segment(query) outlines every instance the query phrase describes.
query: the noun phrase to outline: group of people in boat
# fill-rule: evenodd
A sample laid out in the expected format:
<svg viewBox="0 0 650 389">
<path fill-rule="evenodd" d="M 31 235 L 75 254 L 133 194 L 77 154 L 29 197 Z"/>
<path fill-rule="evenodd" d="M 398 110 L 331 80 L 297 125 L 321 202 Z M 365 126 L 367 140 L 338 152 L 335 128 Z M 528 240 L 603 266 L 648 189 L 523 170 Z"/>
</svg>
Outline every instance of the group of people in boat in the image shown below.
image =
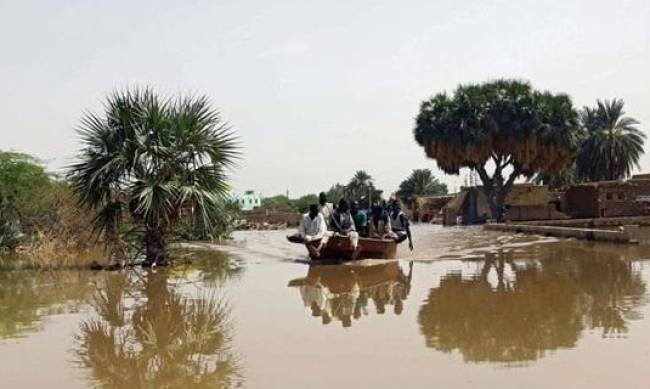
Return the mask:
<svg viewBox="0 0 650 389">
<path fill-rule="evenodd" d="M 388 205 L 384 201 L 375 204 L 365 209 L 360 209 L 359 203 L 355 201 L 350 204 L 343 198 L 335 205 L 329 202 L 325 193 L 321 192 L 319 196 L 319 203 L 310 205 L 308 213 L 302 216 L 297 232 L 287 237 L 290 242 L 305 244 L 312 258 L 320 257 L 320 251 L 330 237 L 335 236 L 349 239 L 354 252 L 352 256 L 353 260 L 361 249 L 359 245 L 359 238 L 390 239 L 400 243 L 408 239 L 410 250 L 414 250 L 409 220 L 402 211 L 399 201 L 393 199 Z"/>
</svg>

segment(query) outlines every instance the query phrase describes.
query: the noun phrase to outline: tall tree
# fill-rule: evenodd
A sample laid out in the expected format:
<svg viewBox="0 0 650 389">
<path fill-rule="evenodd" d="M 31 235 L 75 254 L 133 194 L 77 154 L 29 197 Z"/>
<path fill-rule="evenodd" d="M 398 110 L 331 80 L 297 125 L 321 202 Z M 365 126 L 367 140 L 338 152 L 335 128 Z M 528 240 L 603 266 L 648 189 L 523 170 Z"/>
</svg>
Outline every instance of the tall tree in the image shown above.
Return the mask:
<svg viewBox="0 0 650 389">
<path fill-rule="evenodd" d="M 96 212 L 95 227 L 110 240 L 114 240 L 125 214 L 131 217 L 132 222 L 141 229 L 146 256 L 145 265 L 166 263 L 166 242 L 172 227 L 178 223 L 184 210 L 190 210 L 193 216 L 200 218 L 204 228 L 211 229 L 213 220 L 229 190 L 226 173 L 238 156 L 238 143 L 232 131 L 205 97 L 179 97 L 174 99 L 161 96 L 148 89 L 135 89 L 114 93 L 108 97 L 103 115 L 88 113 L 82 118 L 79 132 L 83 146 L 76 163 L 70 166 L 68 176 L 82 206 Z"/>
<path fill-rule="evenodd" d="M 0 151 L 0 206 L 4 207 L 7 212 L 13 214 L 23 222 L 30 218 L 44 213 L 51 212 L 51 204 L 47 201 L 52 182 L 46 171 L 39 161 L 29 155 L 21 153 Z"/>
<path fill-rule="evenodd" d="M 568 95 L 536 91 L 526 82 L 514 80 L 498 80 L 479 84 L 462 85 L 458 87 L 452 96 L 442 92 L 422 103 L 414 131 L 415 140 L 424 150 L 427 156 L 436 160 L 438 167 L 448 174 L 459 174 L 459 170 L 464 167 L 477 171 L 483 185 L 483 190 L 488 200 L 493 218 L 501 221 L 504 211 L 503 204 L 506 196 L 517 178 L 523 175 L 529 177 L 540 172 L 552 173 L 562 170 L 572 159 L 577 150 L 580 134 L 576 112 Z"/>
<path fill-rule="evenodd" d="M 579 182 L 579 178 L 577 175 L 577 170 L 575 161 L 561 171 L 554 173 L 541 173 L 536 175 L 532 181 L 533 182 L 538 185 L 545 185 L 554 190 L 558 190 L 565 189 Z"/>
<path fill-rule="evenodd" d="M 447 194 L 448 190 L 446 184 L 440 182 L 433 175 L 430 169 L 415 169 L 408 178 L 401 182 L 398 190 L 397 195 L 402 201 L 406 202 L 416 195 L 438 195 Z"/>
<path fill-rule="evenodd" d="M 346 196 L 346 186 L 339 183 L 332 185 L 328 191 L 326 193 L 327 198 L 329 202 L 335 203 L 339 201 L 341 198 L 345 198 Z"/>
<path fill-rule="evenodd" d="M 346 197 L 352 200 L 357 200 L 363 197 L 368 197 L 373 187 L 373 179 L 368 173 L 363 170 L 360 170 L 355 172 L 354 176 L 351 179 L 346 187 L 346 191 L 347 193 Z"/>
<path fill-rule="evenodd" d="M 302 196 L 294 201 L 295 204 L 301 214 L 304 213 L 308 212 L 309 208 L 311 204 L 318 204 L 318 196 L 315 194 L 308 194 Z"/>
<path fill-rule="evenodd" d="M 358 170 L 353 176 L 346 187 L 345 197 L 350 201 L 359 201 L 366 198 L 369 201 L 375 201 L 380 199 L 382 192 L 376 188 L 372 176 L 363 170 Z"/>
<path fill-rule="evenodd" d="M 581 113 L 581 122 L 586 135 L 576 161 L 577 173 L 581 178 L 589 181 L 616 180 L 628 177 L 634 168 L 639 168 L 639 160 L 644 151 L 644 142 L 646 135 L 636 127 L 640 123 L 634 118 L 625 116 L 623 99 L 603 100 L 598 100 L 596 108 L 585 107 Z"/>
</svg>

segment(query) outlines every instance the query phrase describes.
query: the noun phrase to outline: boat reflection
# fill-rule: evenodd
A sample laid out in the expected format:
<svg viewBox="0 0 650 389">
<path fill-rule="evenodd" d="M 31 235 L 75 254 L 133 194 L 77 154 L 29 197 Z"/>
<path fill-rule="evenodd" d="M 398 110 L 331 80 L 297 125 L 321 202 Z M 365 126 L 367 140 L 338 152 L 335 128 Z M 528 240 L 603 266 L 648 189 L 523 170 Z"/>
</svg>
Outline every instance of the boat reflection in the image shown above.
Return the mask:
<svg viewBox="0 0 650 389">
<path fill-rule="evenodd" d="M 448 272 L 437 287 L 431 289 L 419 312 L 418 319 L 427 346 L 444 352 L 459 351 L 467 362 L 500 362 L 508 364 L 520 364 L 540 359 L 548 351 L 574 347 L 582 332 L 588 330 L 598 331 L 604 337 L 619 337 L 627 334 L 629 321 L 639 317 L 638 308 L 644 304 L 646 286 L 637 267 L 620 254 L 603 250 L 586 252 L 583 248 L 549 244 L 544 246 L 529 259 L 521 260 L 511 253 L 487 254 L 472 272 Z"/>
<path fill-rule="evenodd" d="M 368 265 L 316 265 L 310 266 L 306 277 L 290 281 L 289 286 L 298 288 L 305 306 L 310 308 L 312 316 L 319 317 L 324 325 L 330 324 L 334 319 L 339 320 L 343 327 L 350 327 L 354 319 L 358 320 L 362 317 L 369 315 L 370 310 L 369 305 L 372 300 L 376 314 L 384 314 L 388 306 L 392 306 L 392 311 L 397 315 L 402 313 L 405 300 L 409 294 L 412 274 L 412 263 L 410 263 L 408 272 L 406 275 L 397 261 Z"/>
<path fill-rule="evenodd" d="M 76 341 L 75 353 L 80 364 L 89 369 L 92 381 L 100 387 L 111 388 L 228 388 L 241 386 L 243 381 L 240 362 L 231 347 L 232 327 L 230 320 L 230 308 L 227 302 L 212 292 L 189 293 L 183 289 L 186 279 L 173 278 L 171 269 L 140 274 L 130 272 L 106 274 L 102 285 L 98 285 L 93 304 L 96 317 L 82 322 Z"/>
</svg>

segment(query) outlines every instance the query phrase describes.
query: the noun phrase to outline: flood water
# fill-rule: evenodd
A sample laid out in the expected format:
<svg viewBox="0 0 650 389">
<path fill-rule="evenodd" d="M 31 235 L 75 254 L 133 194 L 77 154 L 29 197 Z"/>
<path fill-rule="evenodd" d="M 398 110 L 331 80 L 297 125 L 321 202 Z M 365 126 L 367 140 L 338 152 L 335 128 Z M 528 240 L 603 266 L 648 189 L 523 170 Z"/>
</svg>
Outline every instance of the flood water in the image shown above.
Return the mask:
<svg viewBox="0 0 650 389">
<path fill-rule="evenodd" d="M 192 265 L 149 271 L 100 272 L 80 271 L 0 271 L 0 387 L 5 388 L 222 388 L 237 387 L 260 388 L 466 388 L 487 387 L 512 388 L 646 388 L 650 387 L 650 247 L 622 246 L 485 232 L 478 228 L 447 228 L 416 225 L 414 253 L 400 246 L 399 261 L 365 261 L 356 265 L 308 266 L 303 248 L 286 243 L 283 231 L 236 233 L 234 245 L 221 253 L 202 251 L 192 253 Z"/>
</svg>

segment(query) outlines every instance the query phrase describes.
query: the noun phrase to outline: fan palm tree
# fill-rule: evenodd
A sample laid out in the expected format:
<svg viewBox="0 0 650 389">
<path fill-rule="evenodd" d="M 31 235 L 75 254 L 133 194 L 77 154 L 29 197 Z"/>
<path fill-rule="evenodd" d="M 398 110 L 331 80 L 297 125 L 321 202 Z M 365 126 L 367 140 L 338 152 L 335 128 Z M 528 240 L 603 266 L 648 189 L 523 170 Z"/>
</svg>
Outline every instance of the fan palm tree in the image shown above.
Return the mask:
<svg viewBox="0 0 650 389">
<path fill-rule="evenodd" d="M 598 100 L 596 109 L 585 107 L 581 113 L 581 121 L 586 133 L 585 139 L 577 159 L 577 166 L 579 177 L 591 181 L 623 179 L 631 175 L 632 170 L 639 167 L 639 160 L 644 151 L 644 142 L 646 135 L 636 127 L 640 123 L 634 118 L 625 116 L 623 99 L 614 99 L 602 101 Z"/>
<path fill-rule="evenodd" d="M 145 265 L 166 263 L 166 243 L 168 234 L 186 212 L 199 219 L 206 230 L 214 228 L 212 222 L 229 190 L 226 173 L 239 156 L 238 143 L 230 127 L 225 123 L 206 97 L 179 97 L 173 99 L 159 96 L 149 89 L 135 89 L 114 93 L 107 98 L 103 115 L 88 113 L 82 118 L 79 132 L 83 146 L 76 163 L 70 166 L 68 174 L 73 189 L 79 196 L 81 205 L 95 213 L 94 223 L 97 232 L 103 235 L 108 243 L 119 243 L 119 233 L 123 218 L 127 215 L 143 234 L 142 242 L 146 253 Z"/>
<path fill-rule="evenodd" d="M 444 184 L 439 182 L 437 178 L 435 178 L 430 169 L 415 169 L 408 178 L 401 182 L 397 194 L 400 199 L 405 202 L 409 200 L 415 195 L 424 195 L 447 194 L 447 186 Z"/>
</svg>

